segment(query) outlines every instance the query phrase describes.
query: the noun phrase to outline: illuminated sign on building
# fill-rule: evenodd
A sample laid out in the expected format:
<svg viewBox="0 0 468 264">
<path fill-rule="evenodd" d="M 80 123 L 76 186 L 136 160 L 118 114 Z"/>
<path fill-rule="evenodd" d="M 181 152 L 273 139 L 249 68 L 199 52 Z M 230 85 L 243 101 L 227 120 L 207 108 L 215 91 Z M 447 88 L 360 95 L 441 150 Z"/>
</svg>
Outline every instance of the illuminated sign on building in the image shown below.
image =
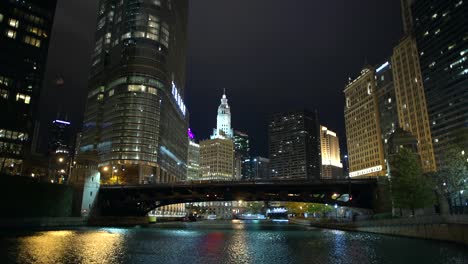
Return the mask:
<svg viewBox="0 0 468 264">
<path fill-rule="evenodd" d="M 190 140 L 193 140 L 195 137 L 193 133 L 189 127 L 188 130 L 188 136 Z"/>
<path fill-rule="evenodd" d="M 350 177 L 354 177 L 361 176 L 363 175 L 372 173 L 382 171 L 382 169 L 383 169 L 381 165 L 377 166 L 372 167 L 357 171 L 351 172 L 349 174 Z"/>
<path fill-rule="evenodd" d="M 183 114 L 185 117 L 186 111 L 186 107 L 182 99 L 174 82 L 172 82 L 172 94 L 176 102 Z"/>
<path fill-rule="evenodd" d="M 383 64 L 378 68 L 376 70 L 377 73 L 384 69 L 388 66 L 389 66 L 389 62 L 388 61 Z"/>
<path fill-rule="evenodd" d="M 68 125 L 72 124 L 71 123 L 67 121 L 59 120 L 54 120 L 53 123 L 58 123 Z"/>
</svg>

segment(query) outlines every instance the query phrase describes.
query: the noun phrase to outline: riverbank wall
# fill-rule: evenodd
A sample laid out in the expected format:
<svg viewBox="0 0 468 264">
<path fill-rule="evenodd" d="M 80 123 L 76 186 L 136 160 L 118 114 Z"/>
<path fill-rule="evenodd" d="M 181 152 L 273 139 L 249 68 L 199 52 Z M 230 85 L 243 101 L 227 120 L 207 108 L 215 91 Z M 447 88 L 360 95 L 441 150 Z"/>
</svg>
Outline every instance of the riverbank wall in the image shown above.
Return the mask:
<svg viewBox="0 0 468 264">
<path fill-rule="evenodd" d="M 39 228 L 37 229 L 46 228 L 74 227 L 87 226 L 87 218 L 77 217 L 43 217 L 13 218 L 9 218 L 0 218 L 0 228 L 4 229 L 7 228 Z"/>
<path fill-rule="evenodd" d="M 69 185 L 55 184 L 44 182 L 39 182 L 35 179 L 31 177 L 11 176 L 1 175 L 2 183 L 2 188 L 0 192 L 0 220 L 3 218 L 37 218 L 60 217 L 72 217 L 73 188 Z"/>
<path fill-rule="evenodd" d="M 388 235 L 407 237 L 446 241 L 460 243 L 468 245 L 468 216 L 427 216 L 425 217 L 420 217 L 397 219 L 391 219 L 367 221 L 349 222 L 333 223 L 335 222 L 321 222 L 304 219 L 290 219 L 291 223 L 316 227 L 320 228 L 335 229 L 347 231 L 367 232 L 372 233 Z"/>
</svg>

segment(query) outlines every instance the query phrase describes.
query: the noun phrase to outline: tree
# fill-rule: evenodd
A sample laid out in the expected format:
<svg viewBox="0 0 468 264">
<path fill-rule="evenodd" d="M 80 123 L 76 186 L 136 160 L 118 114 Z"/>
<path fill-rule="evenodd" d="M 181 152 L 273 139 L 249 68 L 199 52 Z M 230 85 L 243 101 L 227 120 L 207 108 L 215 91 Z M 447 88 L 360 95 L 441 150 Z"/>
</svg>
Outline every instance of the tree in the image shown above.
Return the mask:
<svg viewBox="0 0 468 264">
<path fill-rule="evenodd" d="M 417 155 L 406 148 L 401 148 L 391 159 L 390 163 L 391 167 L 391 188 L 394 205 L 396 208 L 405 209 L 411 209 L 413 216 L 416 209 L 425 207 L 433 204 L 434 198 L 432 187 L 433 185 L 429 177 L 423 175 Z"/>
<path fill-rule="evenodd" d="M 436 183 L 436 190 L 440 193 L 446 198 L 449 205 L 451 215 L 453 212 L 453 201 L 460 193 L 460 191 L 464 189 L 464 182 L 468 177 L 467 159 L 467 155 L 463 151 L 458 145 L 449 145 L 444 153 L 441 159 L 439 167 L 437 172 L 433 174 L 434 179 Z"/>
</svg>

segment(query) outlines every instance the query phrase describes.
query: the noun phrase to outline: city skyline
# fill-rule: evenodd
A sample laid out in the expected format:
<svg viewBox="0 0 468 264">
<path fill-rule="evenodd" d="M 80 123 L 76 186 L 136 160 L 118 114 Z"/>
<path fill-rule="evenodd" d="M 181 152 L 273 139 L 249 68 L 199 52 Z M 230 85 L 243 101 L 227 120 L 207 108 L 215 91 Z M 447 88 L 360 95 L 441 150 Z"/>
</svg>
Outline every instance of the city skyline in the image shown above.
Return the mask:
<svg viewBox="0 0 468 264">
<path fill-rule="evenodd" d="M 389 1 L 381 3 L 365 2 L 362 10 L 348 3 L 323 3 L 319 5 L 302 1 L 288 7 L 282 15 L 279 5 L 267 5 L 263 0 L 254 3 L 240 2 L 229 2 L 197 1 L 190 4 L 187 80 L 185 100 L 190 117 L 190 126 L 199 140 L 209 138 L 211 128 L 216 126 L 213 111 L 217 109 L 219 97 L 225 87 L 231 103 L 233 115 L 232 125 L 251 136 L 252 154 L 267 156 L 267 115 L 275 112 L 302 108 L 319 109 L 322 122 L 340 135 L 340 145 L 345 151 L 342 88 L 349 76 L 355 76 L 366 61 L 375 63 L 382 59 L 382 54 L 391 54 L 392 48 L 402 35 L 400 4 Z M 53 31 L 50 57 L 44 84 L 44 97 L 48 101 L 40 103 L 44 111 L 41 117 L 42 122 L 49 122 L 53 112 L 52 103 L 61 100 L 67 101 L 65 110 L 69 112 L 74 131 L 78 133 L 81 122 L 91 54 L 94 45 L 95 15 L 96 4 L 91 1 L 81 1 L 77 3 L 58 2 L 57 19 Z M 63 77 L 71 98 L 60 98 L 51 91 L 52 83 L 58 75 Z M 231 11 L 240 11 L 246 22 L 232 22 Z M 325 13 L 311 19 L 302 9 L 309 10 L 314 14 L 319 7 Z M 77 55 L 67 55 L 74 61 L 73 65 L 63 60 L 63 54 L 70 54 L 70 48 Z M 257 45 L 248 45 L 239 39 L 231 37 L 229 32 Z M 271 40 L 277 33 L 286 33 L 277 43 Z M 251 11 L 264 6 L 268 6 L 256 17 Z M 365 40 L 364 36 L 369 34 L 375 36 L 371 42 Z M 283 17 L 284 24 L 276 22 L 275 17 Z M 283 52 L 273 61 L 267 57 Z M 254 21 L 262 23 L 251 23 L 249 30 L 244 30 L 245 26 Z M 347 20 L 352 20 L 356 26 L 347 25 Z M 209 23 L 211 19 L 217 19 L 216 25 Z M 276 73 L 285 71 L 284 76 Z M 214 46 L 224 47 L 222 51 Z M 207 14 L 207 10 L 217 10 Z M 242 6 L 249 6 L 245 11 Z M 388 30 L 382 31 L 383 26 Z"/>
</svg>

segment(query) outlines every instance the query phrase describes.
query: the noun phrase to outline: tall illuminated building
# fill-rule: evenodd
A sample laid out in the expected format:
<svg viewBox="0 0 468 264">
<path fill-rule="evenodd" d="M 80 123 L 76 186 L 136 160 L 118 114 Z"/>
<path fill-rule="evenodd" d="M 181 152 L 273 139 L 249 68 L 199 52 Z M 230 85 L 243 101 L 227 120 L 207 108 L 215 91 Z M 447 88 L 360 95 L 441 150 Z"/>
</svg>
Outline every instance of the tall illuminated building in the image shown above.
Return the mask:
<svg viewBox="0 0 468 264">
<path fill-rule="evenodd" d="M 430 128 L 428 113 L 426 103 L 426 98 L 422 80 L 418 52 L 415 39 L 411 36 L 407 36 L 394 48 L 392 57 L 393 75 L 393 80 L 395 88 L 395 92 L 397 103 L 399 125 L 403 130 L 411 133 L 417 140 L 417 149 L 421 162 L 421 167 L 424 172 L 436 171 L 436 166 Z"/>
<path fill-rule="evenodd" d="M 318 120 L 318 113 L 305 110 L 296 111 L 274 114 L 270 116 L 268 132 L 269 139 L 270 179 L 315 180 L 320 179 L 321 173 L 320 126 Z"/>
<path fill-rule="evenodd" d="M 57 1 L 29 0 L 18 1 L 14 0 L 2 0 L 0 5 L 0 113 L 0 158 L 2 165 L 1 172 L 11 174 L 20 174 L 25 156 L 29 152 L 37 118 L 39 100 L 45 69 L 49 43 Z"/>
<path fill-rule="evenodd" d="M 322 178 L 328 179 L 335 178 L 341 178 L 343 175 L 343 165 L 341 162 L 340 150 L 339 145 L 339 139 L 336 133 L 330 130 L 324 126 L 320 126 L 321 160 L 322 158 Z"/>
<path fill-rule="evenodd" d="M 350 170 L 350 177 L 369 176 L 386 176 L 386 171 L 388 160 L 389 146 L 388 142 L 397 129 L 401 128 L 417 139 L 417 151 L 420 158 L 423 171 L 428 172 L 435 170 L 435 164 L 423 87 L 420 81 L 421 77 L 414 40 L 406 36 L 394 49 L 392 59 L 375 68 L 369 67 L 364 69 L 361 76 L 356 80 L 350 83 L 345 91 L 347 105 L 345 112 Z M 381 142 L 374 142 L 376 134 Z M 374 166 L 364 167 L 366 163 Z M 366 139 L 368 139 L 372 143 L 366 143 Z M 372 76 L 375 81 L 370 81 Z M 368 159 L 373 159 L 371 164 Z M 357 98 L 353 102 L 353 96 Z"/>
<path fill-rule="evenodd" d="M 188 155 L 187 162 L 188 160 L 187 176 L 187 180 L 199 180 L 200 176 L 200 145 L 195 142 L 195 138 L 194 135 L 190 129 L 188 131 L 189 140 L 190 140 L 188 148 Z"/>
<path fill-rule="evenodd" d="M 233 138 L 234 133 L 232 128 L 231 125 L 231 113 L 230 109 L 226 95 L 224 90 L 224 92 L 221 99 L 221 103 L 218 108 L 217 117 L 217 127 L 213 130 L 213 134 L 211 137 L 212 139 L 217 138 L 221 136 L 222 137 Z"/>
<path fill-rule="evenodd" d="M 89 83 L 82 135 L 80 153 L 96 153 L 99 161 L 98 167 L 101 174 L 101 181 L 106 183 L 133 184 L 171 182 L 185 180 L 187 169 L 187 153 L 189 141 L 187 137 L 188 112 L 184 103 L 188 7 L 188 0 L 137 1 L 133 0 L 100 0 L 95 45 L 92 57 L 91 77 Z M 115 182 L 115 175 L 119 175 L 118 182 Z"/>
<path fill-rule="evenodd" d="M 221 99 L 221 103 L 218 108 L 217 113 L 217 128 L 214 129 L 211 138 L 200 142 L 200 162 L 201 180 L 232 180 L 237 178 L 240 174 L 240 159 L 235 156 L 234 132 L 231 126 L 231 114 L 226 95 L 224 91 Z"/>
<path fill-rule="evenodd" d="M 224 138 L 216 138 L 214 139 L 205 140 L 200 142 L 200 160 L 201 180 L 234 180 L 234 162 L 235 158 L 234 153 L 234 144 L 232 140 Z"/>
<path fill-rule="evenodd" d="M 384 154 L 384 148 L 381 133 L 378 99 L 376 92 L 375 71 L 372 67 L 365 67 L 361 72 L 360 76 L 353 80 L 346 86 L 344 91 L 346 102 L 344 114 L 345 114 L 345 121 L 348 151 L 349 175 L 351 178 L 360 177 L 373 177 L 386 175 L 386 164 Z"/>
<path fill-rule="evenodd" d="M 459 145 L 468 153 L 468 141 L 464 135 L 468 134 L 468 25 L 467 21 L 468 7 L 468 1 L 426 0 L 415 0 L 411 7 L 414 27 L 413 31 L 419 54 L 419 59 L 422 76 L 422 82 L 425 92 L 435 154 L 438 164 L 443 160 L 444 152 L 453 144 Z"/>
</svg>

